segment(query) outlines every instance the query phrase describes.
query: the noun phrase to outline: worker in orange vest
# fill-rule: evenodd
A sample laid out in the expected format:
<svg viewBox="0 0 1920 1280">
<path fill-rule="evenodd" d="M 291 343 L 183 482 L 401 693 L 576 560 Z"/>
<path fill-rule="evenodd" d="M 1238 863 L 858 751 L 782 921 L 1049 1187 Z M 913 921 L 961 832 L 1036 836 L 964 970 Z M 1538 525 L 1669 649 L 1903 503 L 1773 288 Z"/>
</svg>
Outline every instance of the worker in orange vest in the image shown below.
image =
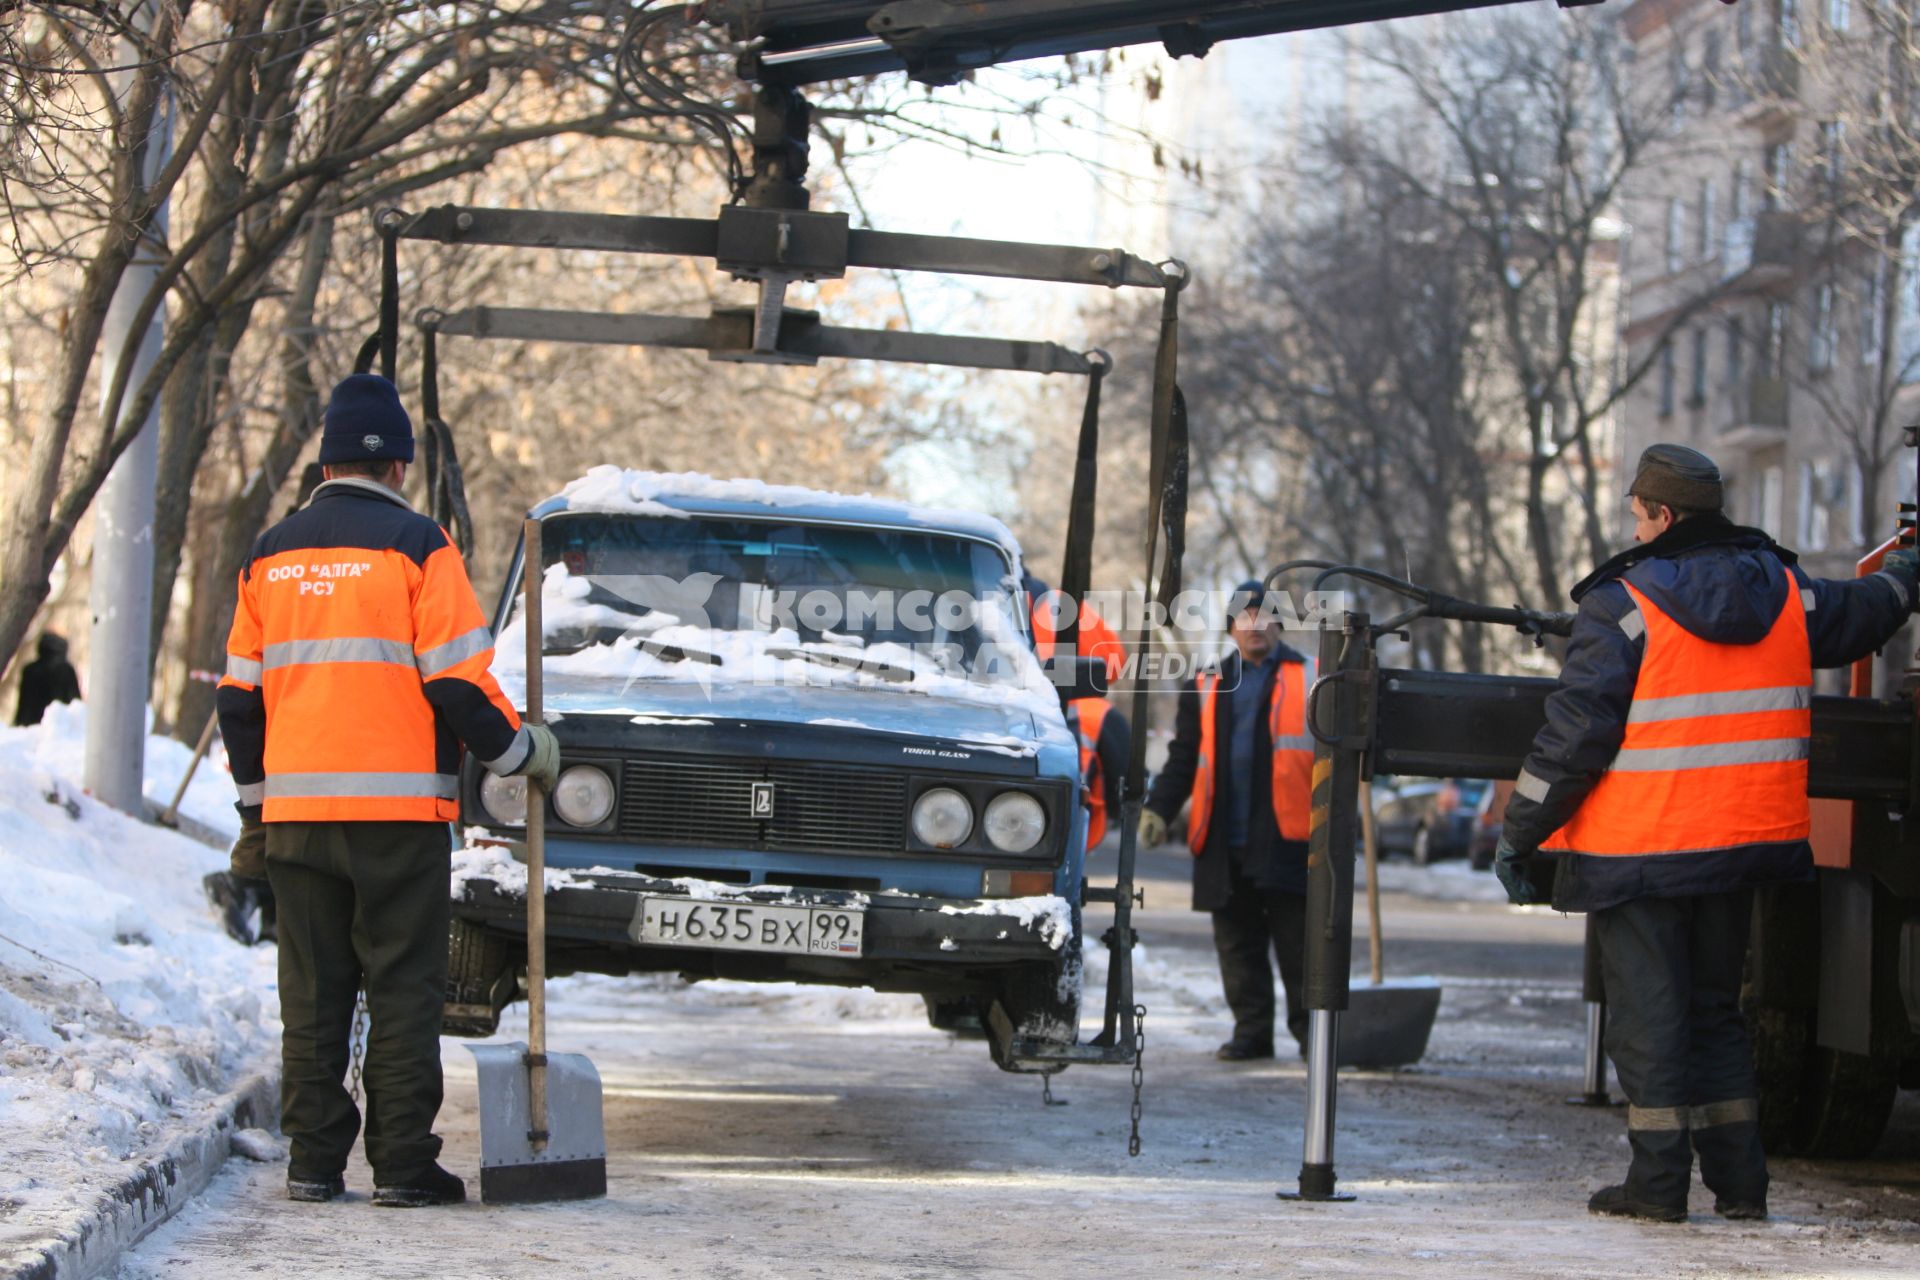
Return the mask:
<svg viewBox="0 0 1920 1280">
<path fill-rule="evenodd" d="M 1495 868 L 1515 904 L 1538 900 L 1535 852 L 1553 857 L 1552 904 L 1560 910 L 1591 912 L 1609 1010 L 1607 1046 L 1627 1098 L 1631 1161 L 1625 1180 L 1591 1196 L 1591 1212 L 1672 1222 L 1685 1221 L 1693 1154 L 1722 1217 L 1765 1218 L 1768 1172 L 1759 1136 L 1756 1070 L 1739 1000 L 1754 886 L 1811 879 L 1807 785 L 1813 668 L 1847 665 L 1886 643 L 1905 622 L 1916 601 L 1915 553 L 1895 552 L 1883 572 L 1858 580 L 1812 580 L 1761 530 L 1736 526 L 1724 516 L 1722 476 L 1711 458 L 1684 446 L 1657 443 L 1642 454 L 1630 490 L 1637 545 L 1601 566 L 1572 591 L 1579 608 L 1563 672 L 1506 811 Z"/>
<path fill-rule="evenodd" d="M 432 1132 L 443 1092 L 439 1045 L 448 956 L 451 831 L 462 742 L 493 773 L 527 775 L 551 785 L 558 768 L 558 745 L 549 729 L 522 723 L 489 671 L 494 641 L 457 550 L 437 523 L 413 510 L 400 492 L 414 448 L 412 425 L 390 381 L 356 374 L 335 387 L 326 410 L 319 457 L 327 476 L 306 505 L 259 537 L 243 570 L 217 704 L 244 827 L 234 860 L 262 858 L 278 904 L 280 1013 L 283 1024 L 282 1127 L 291 1144 L 287 1197 L 321 1203 L 344 1194 L 343 1172 L 362 1119 L 345 1086 L 356 992 L 364 987 L 370 1021 L 363 1080 L 368 1095 L 365 1142 L 377 1206 L 413 1207 L 462 1201 L 463 1181 L 436 1163 L 442 1141 Z"/>
<path fill-rule="evenodd" d="M 1132 748 L 1130 724 L 1104 696 L 1070 700 L 1065 710 L 1079 742 L 1084 801 L 1089 811 L 1087 848 L 1098 846 L 1107 831 L 1109 813 L 1119 813 L 1120 791 Z M 1078 605 L 1078 655 L 1104 659 L 1109 681 L 1120 679 L 1124 667 L 1126 648 L 1097 611 L 1085 604 Z M 1051 587 L 1029 573 L 1022 581 L 1028 595 L 1036 655 L 1043 661 L 1053 656 L 1056 645 L 1054 610 L 1050 606 Z"/>
<path fill-rule="evenodd" d="M 1180 696 L 1174 736 L 1164 768 L 1155 777 L 1140 818 L 1139 837 L 1148 848 L 1160 844 L 1183 805 L 1189 806 L 1188 843 L 1193 856 L 1193 909 L 1210 913 L 1227 1004 L 1235 1017 L 1233 1035 L 1215 1054 L 1226 1061 L 1272 1058 L 1275 1050 L 1276 1006 L 1272 968 L 1278 962 L 1287 1002 L 1286 1028 L 1302 1047 L 1308 1021 L 1302 993 L 1306 874 L 1313 748 L 1305 722 L 1305 696 L 1312 682 L 1311 661 L 1282 642 L 1279 620 L 1257 580 L 1238 587 L 1229 602 L 1229 633 L 1233 646 L 1216 669 L 1203 673 Z"/>
</svg>

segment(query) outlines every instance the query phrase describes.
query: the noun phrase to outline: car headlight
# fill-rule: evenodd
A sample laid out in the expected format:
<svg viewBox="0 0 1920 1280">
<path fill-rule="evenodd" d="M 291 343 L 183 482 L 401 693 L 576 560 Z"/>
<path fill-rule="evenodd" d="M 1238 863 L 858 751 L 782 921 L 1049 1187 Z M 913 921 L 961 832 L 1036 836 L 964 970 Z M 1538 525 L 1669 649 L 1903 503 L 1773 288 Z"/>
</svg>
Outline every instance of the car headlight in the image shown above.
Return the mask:
<svg viewBox="0 0 1920 1280">
<path fill-rule="evenodd" d="M 965 841 L 972 832 L 973 814 L 969 801 L 958 791 L 943 787 L 927 790 L 915 803 L 912 813 L 912 825 L 915 836 L 924 843 L 937 848 L 948 849 L 956 847 Z"/>
<path fill-rule="evenodd" d="M 984 826 L 987 838 L 996 848 L 1009 853 L 1026 853 L 1037 845 L 1046 832 L 1046 816 L 1043 806 L 1030 793 L 1008 790 L 995 797 L 986 808 Z"/>
<path fill-rule="evenodd" d="M 509 826 L 524 826 L 527 818 L 527 781 L 521 776 L 499 776 L 487 772 L 480 784 L 480 799 L 488 815 L 498 824 Z"/>
<path fill-rule="evenodd" d="M 601 768 L 581 764 L 565 770 L 559 777 L 553 791 L 553 802 L 557 813 L 565 821 L 577 827 L 594 827 L 605 821 L 614 806 L 614 788 L 611 778 Z"/>
</svg>

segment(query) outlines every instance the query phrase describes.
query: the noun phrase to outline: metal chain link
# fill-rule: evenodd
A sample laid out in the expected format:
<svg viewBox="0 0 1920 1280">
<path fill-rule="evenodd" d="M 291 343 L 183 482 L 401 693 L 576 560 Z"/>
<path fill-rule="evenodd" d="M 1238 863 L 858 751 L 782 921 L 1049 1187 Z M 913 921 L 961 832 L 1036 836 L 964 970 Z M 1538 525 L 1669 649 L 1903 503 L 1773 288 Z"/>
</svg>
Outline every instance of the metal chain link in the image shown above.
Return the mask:
<svg viewBox="0 0 1920 1280">
<path fill-rule="evenodd" d="M 1050 1107 L 1060 1107 L 1069 1105 L 1069 1099 L 1056 1099 L 1053 1095 L 1051 1088 L 1051 1079 L 1054 1072 L 1049 1071 L 1041 1073 L 1043 1088 L 1043 1106 Z"/>
<path fill-rule="evenodd" d="M 368 1019 L 365 993 L 363 989 L 357 995 L 350 1042 L 350 1068 L 349 1072 L 350 1094 L 356 1104 L 360 1103 L 362 1095 L 361 1086 Z"/>
<path fill-rule="evenodd" d="M 1130 1116 L 1131 1127 L 1128 1147 L 1129 1157 L 1138 1157 L 1141 1151 L 1140 1122 L 1143 1110 L 1142 1097 L 1144 1078 L 1144 1052 L 1146 1040 L 1144 1026 L 1147 1010 L 1143 1004 L 1137 1004 L 1134 1009 L 1135 1023 L 1134 1045 L 1135 1058 L 1132 1070 L 1132 1085 L 1133 1091 Z"/>
</svg>

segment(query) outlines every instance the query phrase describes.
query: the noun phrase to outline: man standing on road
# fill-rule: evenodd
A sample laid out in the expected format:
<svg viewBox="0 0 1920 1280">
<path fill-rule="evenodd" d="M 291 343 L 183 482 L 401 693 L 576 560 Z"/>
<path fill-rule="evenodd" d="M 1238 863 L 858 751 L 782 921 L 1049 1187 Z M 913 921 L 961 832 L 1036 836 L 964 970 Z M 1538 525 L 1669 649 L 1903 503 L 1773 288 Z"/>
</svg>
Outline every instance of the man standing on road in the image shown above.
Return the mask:
<svg viewBox="0 0 1920 1280">
<path fill-rule="evenodd" d="M 1281 642 L 1279 618 L 1267 608 L 1264 585 L 1253 580 L 1236 589 L 1229 606 L 1229 633 L 1234 645 L 1218 669 L 1201 674 L 1180 696 L 1174 737 L 1165 766 L 1155 778 L 1140 818 L 1139 837 L 1148 848 L 1163 842 L 1170 822 L 1189 800 L 1188 841 L 1193 857 L 1193 910 L 1210 912 L 1226 1000 L 1235 1020 L 1233 1035 L 1216 1053 L 1224 1061 L 1273 1058 L 1276 1006 L 1272 967 L 1277 958 L 1287 1000 L 1286 1028 L 1303 1047 L 1308 1015 L 1302 1003 L 1304 908 L 1313 752 L 1305 721 L 1305 697 L 1312 680 L 1308 659 Z"/>
<path fill-rule="evenodd" d="M 1572 591 L 1579 608 L 1562 675 L 1504 816 L 1495 869 L 1516 904 L 1539 900 L 1522 862 L 1537 851 L 1557 858 L 1551 904 L 1559 910 L 1591 912 L 1609 1003 L 1607 1046 L 1627 1098 L 1631 1163 L 1625 1180 L 1592 1196 L 1591 1212 L 1684 1222 L 1694 1151 L 1718 1213 L 1729 1218 L 1765 1218 L 1768 1175 L 1758 1129 L 1757 1087 L 1751 1044 L 1738 1004 L 1754 886 L 1812 878 L 1807 790 L 1812 669 L 1849 664 L 1890 640 L 1915 606 L 1915 553 L 1895 551 L 1883 572 L 1857 580 L 1811 580 L 1763 531 L 1735 526 L 1722 513 L 1722 478 L 1711 458 L 1681 445 L 1657 444 L 1643 453 L 1630 491 L 1638 545 L 1604 564 Z"/>
<path fill-rule="evenodd" d="M 432 1128 L 443 1097 L 439 1047 L 449 928 L 450 821 L 457 816 L 456 783 L 462 741 L 490 771 L 553 781 L 559 751 L 549 730 L 521 723 L 489 672 L 494 644 L 457 550 L 435 522 L 414 512 L 400 493 L 414 448 L 411 423 L 390 381 L 356 374 L 333 389 L 319 455 L 327 476 L 307 505 L 260 536 L 243 571 L 217 707 L 244 818 L 243 843 L 262 847 L 279 914 L 279 983 L 283 1025 L 282 1128 L 290 1140 L 289 1199 L 326 1202 L 344 1193 L 343 1171 L 362 1119 L 344 1085 L 356 992 L 364 986 L 371 1022 L 363 1074 L 367 1092 L 366 1153 L 374 1174 L 376 1206 L 409 1207 L 460 1202 L 465 1185 L 435 1161 L 442 1145 Z"/>
</svg>

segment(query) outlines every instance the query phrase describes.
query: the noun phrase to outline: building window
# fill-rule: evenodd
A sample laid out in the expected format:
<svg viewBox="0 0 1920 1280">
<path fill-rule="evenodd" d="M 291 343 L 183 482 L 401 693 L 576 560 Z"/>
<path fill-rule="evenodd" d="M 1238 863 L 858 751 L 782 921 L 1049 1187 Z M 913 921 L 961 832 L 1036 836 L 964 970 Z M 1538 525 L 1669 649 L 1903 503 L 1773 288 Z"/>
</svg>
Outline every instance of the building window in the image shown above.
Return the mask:
<svg viewBox="0 0 1920 1280">
<path fill-rule="evenodd" d="M 1867 275 L 1863 291 L 1860 324 L 1861 363 L 1870 367 L 1879 363 L 1883 343 L 1886 264 L 1884 258 L 1876 258 L 1871 270 Z"/>
<path fill-rule="evenodd" d="M 1732 183 L 1730 217 L 1736 221 L 1744 220 L 1752 214 L 1751 191 L 1751 166 L 1747 160 L 1742 159 L 1735 162 Z"/>
<path fill-rule="evenodd" d="M 1800 471 L 1799 502 L 1800 507 L 1799 538 L 1802 549 L 1816 552 L 1828 550 L 1838 530 L 1835 515 L 1845 516 L 1848 487 L 1838 465 L 1830 459 L 1803 462 Z"/>
<path fill-rule="evenodd" d="M 1766 332 L 1760 355 L 1758 375 L 1764 378 L 1778 378 L 1784 365 L 1784 353 L 1786 337 L 1787 309 L 1785 303 L 1775 302 L 1769 304 L 1767 309 Z"/>
<path fill-rule="evenodd" d="M 1797 48 L 1801 42 L 1799 8 L 1798 0 L 1777 0 L 1778 38 L 1782 47 Z"/>
<path fill-rule="evenodd" d="M 1704 405 L 1707 397 L 1708 377 L 1708 331 L 1703 327 L 1693 331 L 1690 395 L 1690 404 L 1696 407 Z"/>
<path fill-rule="evenodd" d="M 1781 526 L 1783 515 L 1784 477 L 1782 466 L 1773 465 L 1765 468 L 1762 474 L 1762 482 L 1756 495 L 1755 524 L 1764 530 L 1778 530 Z"/>
<path fill-rule="evenodd" d="M 1842 172 L 1844 136 L 1844 121 L 1826 121 L 1819 125 L 1819 137 L 1821 177 L 1830 190 L 1838 188 Z"/>
<path fill-rule="evenodd" d="M 1734 388 L 1743 375 L 1745 358 L 1745 345 L 1744 322 L 1738 317 L 1727 320 L 1727 353 L 1726 363 L 1728 388 Z"/>
<path fill-rule="evenodd" d="M 1809 338 L 1808 360 L 1810 369 L 1816 372 L 1824 372 L 1831 369 L 1834 359 L 1835 336 L 1834 331 L 1834 291 L 1831 283 L 1823 283 L 1816 290 L 1814 302 L 1812 331 Z"/>
<path fill-rule="evenodd" d="M 1788 189 L 1791 179 L 1792 159 L 1790 145 L 1783 141 L 1767 145 L 1764 155 L 1765 175 L 1764 210 L 1773 211 L 1785 208 Z"/>
<path fill-rule="evenodd" d="M 1850 20 L 1851 0 L 1827 0 L 1826 9 L 1826 19 L 1828 27 L 1835 32 L 1847 31 Z"/>
<path fill-rule="evenodd" d="M 1717 187 L 1710 179 L 1702 183 L 1700 199 L 1699 256 L 1703 261 L 1716 256 L 1715 236 L 1720 233 L 1717 204 Z"/>
<path fill-rule="evenodd" d="M 1676 379 L 1675 358 L 1671 342 L 1662 345 L 1659 354 L 1659 387 L 1659 403 L 1658 411 L 1661 417 L 1671 416 L 1675 409 Z"/>
<path fill-rule="evenodd" d="M 1755 6 L 1750 2 L 1738 5 L 1736 12 L 1736 42 L 1743 59 L 1752 53 L 1754 45 L 1754 30 L 1753 11 Z"/>
<path fill-rule="evenodd" d="M 1665 270 L 1670 274 L 1680 270 L 1684 262 L 1685 205 L 1678 197 L 1668 200 L 1666 237 Z"/>
<path fill-rule="evenodd" d="M 1669 47 L 1669 68 L 1672 99 L 1672 114 L 1675 124 L 1682 123 L 1686 120 L 1688 99 L 1690 94 L 1689 72 L 1684 41 L 1680 34 L 1676 32 Z"/>
</svg>

